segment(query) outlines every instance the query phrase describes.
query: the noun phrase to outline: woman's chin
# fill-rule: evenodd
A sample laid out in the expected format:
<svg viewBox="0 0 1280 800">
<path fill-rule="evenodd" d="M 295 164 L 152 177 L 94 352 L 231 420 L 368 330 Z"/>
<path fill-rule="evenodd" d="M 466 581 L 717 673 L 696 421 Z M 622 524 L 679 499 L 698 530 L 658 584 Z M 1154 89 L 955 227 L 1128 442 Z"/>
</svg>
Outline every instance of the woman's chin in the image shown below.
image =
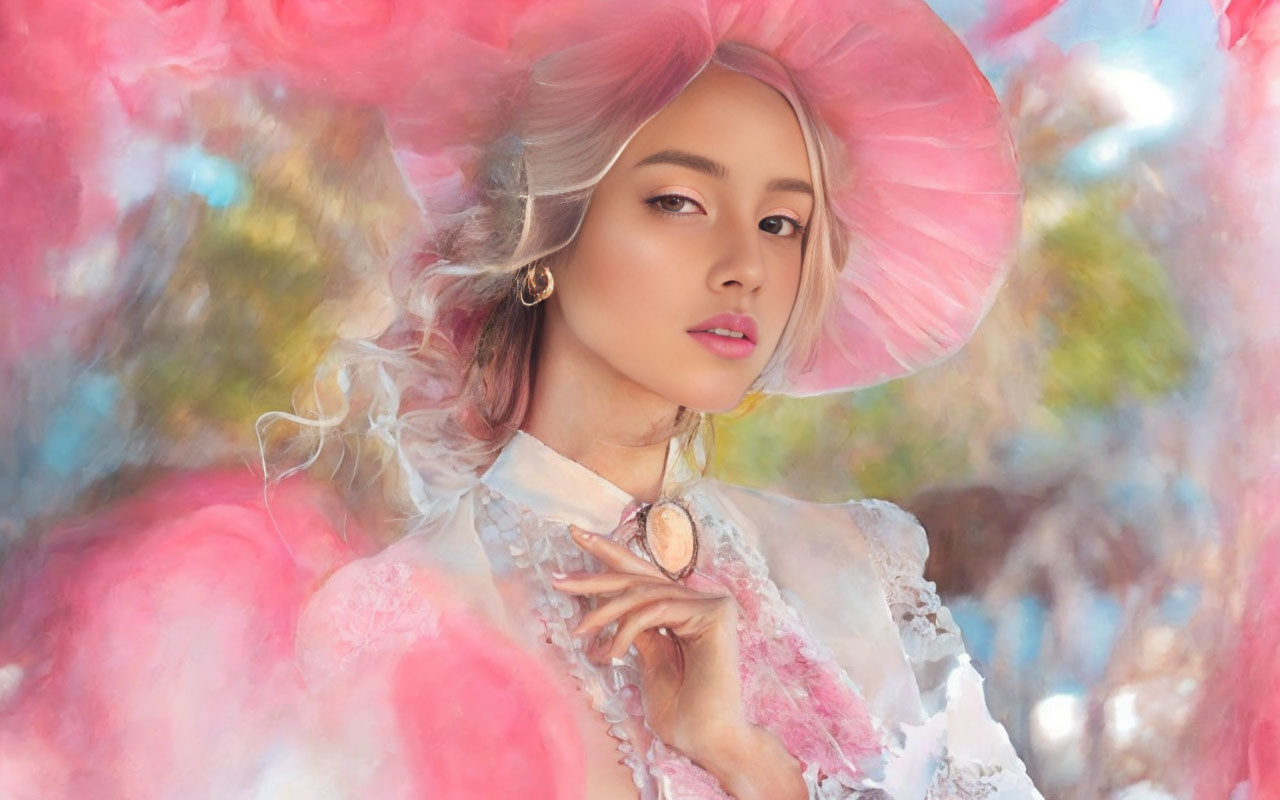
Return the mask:
<svg viewBox="0 0 1280 800">
<path fill-rule="evenodd" d="M 704 413 L 722 413 L 730 411 L 738 407 L 748 391 L 750 384 L 739 381 L 726 381 L 698 388 L 692 391 L 682 392 L 678 401 L 679 405 Z"/>
</svg>

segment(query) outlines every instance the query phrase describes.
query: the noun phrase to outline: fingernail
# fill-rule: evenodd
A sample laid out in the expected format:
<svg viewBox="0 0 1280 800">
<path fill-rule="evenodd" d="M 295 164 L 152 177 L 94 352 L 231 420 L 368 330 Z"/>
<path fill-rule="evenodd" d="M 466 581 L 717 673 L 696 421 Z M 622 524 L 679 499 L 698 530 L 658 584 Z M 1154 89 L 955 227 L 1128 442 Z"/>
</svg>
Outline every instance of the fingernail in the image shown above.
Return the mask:
<svg viewBox="0 0 1280 800">
<path fill-rule="evenodd" d="M 569 529 L 571 534 L 577 538 L 588 539 L 594 535 L 574 525 L 570 525 Z"/>
<path fill-rule="evenodd" d="M 564 572 L 552 571 L 551 574 L 552 578 L 556 580 L 564 580 L 567 576 Z"/>
</svg>

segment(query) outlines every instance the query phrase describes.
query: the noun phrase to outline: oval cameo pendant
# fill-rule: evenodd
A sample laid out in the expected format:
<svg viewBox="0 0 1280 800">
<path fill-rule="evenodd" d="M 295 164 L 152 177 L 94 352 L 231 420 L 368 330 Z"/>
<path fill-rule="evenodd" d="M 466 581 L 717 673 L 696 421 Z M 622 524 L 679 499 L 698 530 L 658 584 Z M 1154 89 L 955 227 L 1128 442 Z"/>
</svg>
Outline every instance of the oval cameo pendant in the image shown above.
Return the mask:
<svg viewBox="0 0 1280 800">
<path fill-rule="evenodd" d="M 682 580 L 694 571 L 698 553 L 698 540 L 692 516 L 688 509 L 678 501 L 660 500 L 637 514 L 640 544 L 650 560 L 665 576 L 674 581 Z"/>
</svg>

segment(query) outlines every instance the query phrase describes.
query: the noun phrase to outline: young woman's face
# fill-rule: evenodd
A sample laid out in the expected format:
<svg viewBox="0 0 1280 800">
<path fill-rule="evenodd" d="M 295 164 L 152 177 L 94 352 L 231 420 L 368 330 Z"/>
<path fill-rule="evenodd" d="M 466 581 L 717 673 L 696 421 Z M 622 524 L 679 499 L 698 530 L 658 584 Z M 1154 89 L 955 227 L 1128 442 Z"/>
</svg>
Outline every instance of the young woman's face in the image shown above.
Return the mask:
<svg viewBox="0 0 1280 800">
<path fill-rule="evenodd" d="M 678 405 L 707 412 L 733 408 L 762 371 L 777 346 L 797 295 L 801 272 L 802 236 L 814 207 L 809 164 L 801 128 L 788 102 L 771 87 L 746 75 L 714 67 L 707 69 L 638 133 L 594 192 L 578 236 L 553 269 L 556 283 L 547 323 L 565 328 L 559 333 L 623 378 Z"/>
</svg>

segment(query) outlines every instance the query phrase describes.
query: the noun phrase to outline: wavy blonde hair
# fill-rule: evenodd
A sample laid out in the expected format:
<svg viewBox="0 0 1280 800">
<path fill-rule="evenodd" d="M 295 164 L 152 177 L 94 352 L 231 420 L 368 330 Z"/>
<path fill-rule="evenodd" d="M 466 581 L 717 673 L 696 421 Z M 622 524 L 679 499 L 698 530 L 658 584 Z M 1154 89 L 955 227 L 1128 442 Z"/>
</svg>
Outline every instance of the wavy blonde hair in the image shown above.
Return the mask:
<svg viewBox="0 0 1280 800">
<path fill-rule="evenodd" d="M 377 482 L 384 498 L 410 518 L 432 518 L 458 485 L 487 465 L 523 422 L 534 380 L 543 307 L 520 304 L 515 287 L 526 269 L 553 261 L 576 236 L 595 188 L 640 128 L 711 64 L 752 76 L 781 92 L 794 110 L 805 140 L 816 200 L 803 243 L 803 265 L 797 299 L 778 347 L 753 389 L 777 385 L 786 369 L 811 358 L 831 301 L 836 274 L 848 254 L 846 232 L 832 217 L 826 198 L 837 150 L 830 134 L 815 120 L 788 70 L 769 55 L 747 46 L 724 42 L 706 59 L 704 40 L 632 31 L 564 49 L 536 63 L 519 98 L 510 134 L 493 142 L 477 161 L 469 210 L 435 220 L 429 248 L 394 272 L 405 314 L 378 342 L 349 343 L 333 354 L 311 391 L 296 400 L 296 414 L 263 415 L 260 433 L 282 418 L 302 426 L 307 436 L 274 437 L 284 445 L 267 461 L 291 466 L 271 471 L 277 475 L 315 466 L 324 468 L 361 498 Z M 693 442 L 702 414 L 682 408 L 672 433 Z"/>
</svg>

